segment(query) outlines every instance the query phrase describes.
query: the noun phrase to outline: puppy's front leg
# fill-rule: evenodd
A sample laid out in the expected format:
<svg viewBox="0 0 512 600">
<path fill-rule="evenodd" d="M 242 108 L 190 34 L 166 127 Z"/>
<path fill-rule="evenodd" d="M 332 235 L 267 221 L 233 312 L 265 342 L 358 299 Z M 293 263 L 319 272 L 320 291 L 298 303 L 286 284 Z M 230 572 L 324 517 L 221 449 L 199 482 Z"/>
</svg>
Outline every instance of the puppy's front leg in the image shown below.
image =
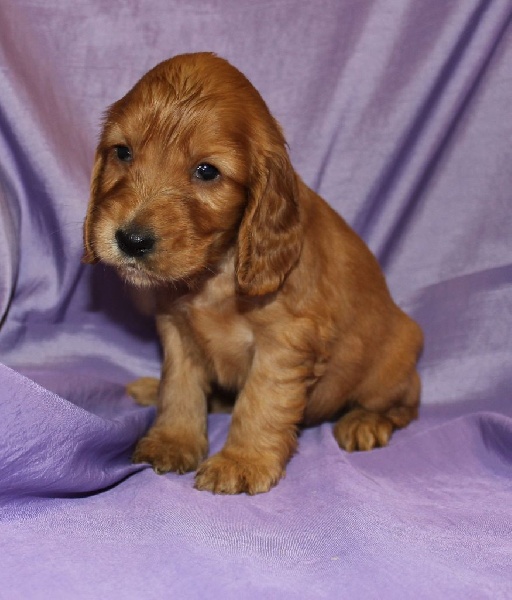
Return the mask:
<svg viewBox="0 0 512 600">
<path fill-rule="evenodd" d="M 208 459 L 200 466 L 196 476 L 195 487 L 200 490 L 208 490 L 215 493 L 228 494 L 246 493 L 251 494 L 266 492 L 277 483 L 284 473 L 285 466 L 295 449 L 297 441 L 297 428 L 303 416 L 305 404 L 305 390 L 303 378 L 297 368 L 292 368 L 289 364 L 280 369 L 280 361 L 269 355 L 263 363 L 256 356 L 248 379 L 235 404 L 232 416 L 232 421 L 227 441 L 222 451 Z"/>
<path fill-rule="evenodd" d="M 182 473 L 195 470 L 208 452 L 207 427 L 207 401 L 208 383 L 205 371 L 195 349 L 186 336 L 182 336 L 178 327 L 169 317 L 160 317 L 157 322 L 159 332 L 164 352 L 164 360 L 158 398 L 158 409 L 156 421 L 145 437 L 140 440 L 133 455 L 133 463 L 149 462 L 155 471 L 160 474 L 171 471 Z"/>
</svg>

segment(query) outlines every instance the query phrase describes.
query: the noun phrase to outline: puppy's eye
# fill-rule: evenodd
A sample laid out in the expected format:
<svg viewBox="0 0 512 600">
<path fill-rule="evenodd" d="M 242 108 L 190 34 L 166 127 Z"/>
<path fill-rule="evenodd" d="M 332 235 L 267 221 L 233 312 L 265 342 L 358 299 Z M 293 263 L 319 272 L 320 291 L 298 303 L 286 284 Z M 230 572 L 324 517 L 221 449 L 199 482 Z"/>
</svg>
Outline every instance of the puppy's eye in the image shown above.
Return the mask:
<svg viewBox="0 0 512 600">
<path fill-rule="evenodd" d="M 194 173 L 195 177 L 203 181 L 211 181 L 218 178 L 221 175 L 218 169 L 212 165 L 208 163 L 200 163 L 197 167 Z"/>
<path fill-rule="evenodd" d="M 123 162 L 131 162 L 133 157 L 131 149 L 127 146 L 123 145 L 116 145 L 114 148 L 115 154 L 118 159 Z"/>
</svg>

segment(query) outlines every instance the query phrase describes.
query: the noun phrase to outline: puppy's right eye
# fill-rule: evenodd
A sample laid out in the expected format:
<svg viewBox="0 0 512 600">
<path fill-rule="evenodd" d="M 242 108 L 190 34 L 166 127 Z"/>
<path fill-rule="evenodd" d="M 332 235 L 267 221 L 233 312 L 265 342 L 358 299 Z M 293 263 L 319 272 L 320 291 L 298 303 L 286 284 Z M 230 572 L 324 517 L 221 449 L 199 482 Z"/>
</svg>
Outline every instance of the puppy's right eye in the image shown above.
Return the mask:
<svg viewBox="0 0 512 600">
<path fill-rule="evenodd" d="M 128 146 L 124 145 L 115 145 L 114 150 L 115 154 L 118 159 L 123 162 L 131 162 L 133 158 L 131 149 Z"/>
</svg>

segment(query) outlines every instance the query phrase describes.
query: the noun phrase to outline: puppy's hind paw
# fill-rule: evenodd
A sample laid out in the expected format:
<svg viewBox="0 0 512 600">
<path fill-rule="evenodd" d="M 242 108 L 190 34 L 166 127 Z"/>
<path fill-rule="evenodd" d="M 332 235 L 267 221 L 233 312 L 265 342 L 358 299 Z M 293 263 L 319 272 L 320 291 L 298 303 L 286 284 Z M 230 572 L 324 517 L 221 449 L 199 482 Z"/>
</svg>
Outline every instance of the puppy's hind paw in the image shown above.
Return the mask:
<svg viewBox="0 0 512 600">
<path fill-rule="evenodd" d="M 349 452 L 356 451 L 366 451 L 378 447 L 386 446 L 390 438 L 394 428 L 393 424 L 389 418 L 384 414 L 374 413 L 361 409 L 354 409 L 339 419 L 335 425 L 333 430 L 334 436 L 341 448 Z"/>
<path fill-rule="evenodd" d="M 158 399 L 159 379 L 148 377 L 143 377 L 133 381 L 126 386 L 126 392 L 131 397 L 139 404 L 143 406 L 151 406 L 156 404 Z"/>
</svg>

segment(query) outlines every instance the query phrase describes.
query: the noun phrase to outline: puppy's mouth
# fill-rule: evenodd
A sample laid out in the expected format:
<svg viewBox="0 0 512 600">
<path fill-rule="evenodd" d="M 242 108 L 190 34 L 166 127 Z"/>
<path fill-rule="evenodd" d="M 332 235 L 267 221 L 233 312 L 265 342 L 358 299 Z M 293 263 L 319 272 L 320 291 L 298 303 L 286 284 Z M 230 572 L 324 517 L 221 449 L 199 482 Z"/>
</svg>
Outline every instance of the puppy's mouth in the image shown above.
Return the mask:
<svg viewBox="0 0 512 600">
<path fill-rule="evenodd" d="M 153 271 L 146 265 L 138 263 L 126 263 L 122 264 L 116 263 L 113 266 L 124 281 L 133 286 L 140 288 L 169 288 L 169 286 L 176 291 L 181 290 L 182 293 L 189 292 L 198 289 L 206 279 L 214 273 L 214 269 L 200 269 L 177 275 L 161 274 Z"/>
<path fill-rule="evenodd" d="M 138 287 L 151 287 L 163 284 L 164 282 L 163 278 L 148 270 L 140 263 L 136 262 L 137 263 L 130 263 L 116 264 L 115 267 L 121 277 L 128 283 Z"/>
<path fill-rule="evenodd" d="M 214 272 L 214 266 L 205 265 L 202 261 L 190 261 L 190 253 L 180 248 L 173 248 L 150 230 L 134 227 L 118 228 L 110 226 L 102 229 L 97 229 L 93 238 L 93 249 L 98 259 L 114 268 L 123 280 L 136 287 L 167 287 L 168 285 L 193 289 L 207 276 Z"/>
<path fill-rule="evenodd" d="M 130 256 L 116 249 L 115 256 L 110 260 L 105 257 L 105 261 L 115 268 L 121 278 L 128 283 L 138 288 L 177 286 L 184 284 L 188 287 L 194 287 L 194 283 L 197 273 L 193 270 L 183 272 L 180 270 L 170 269 L 168 264 L 166 270 L 161 270 L 158 252 L 150 253 L 137 256 L 139 257 Z"/>
<path fill-rule="evenodd" d="M 157 242 L 156 237 L 150 232 L 133 228 L 127 229 L 117 228 L 110 223 L 99 227 L 93 228 L 91 238 L 89 251 L 95 262 L 100 261 L 114 268 L 124 281 L 138 287 L 152 287 L 168 283 L 168 277 L 166 277 L 155 268 L 155 258 Z"/>
<path fill-rule="evenodd" d="M 155 250 L 157 239 L 152 231 L 133 227 L 127 228 L 118 228 L 115 232 L 111 245 L 112 263 L 117 270 L 121 277 L 131 284 L 141 287 L 145 287 L 157 285 L 161 282 L 161 278 L 153 272 L 148 261 Z"/>
</svg>

